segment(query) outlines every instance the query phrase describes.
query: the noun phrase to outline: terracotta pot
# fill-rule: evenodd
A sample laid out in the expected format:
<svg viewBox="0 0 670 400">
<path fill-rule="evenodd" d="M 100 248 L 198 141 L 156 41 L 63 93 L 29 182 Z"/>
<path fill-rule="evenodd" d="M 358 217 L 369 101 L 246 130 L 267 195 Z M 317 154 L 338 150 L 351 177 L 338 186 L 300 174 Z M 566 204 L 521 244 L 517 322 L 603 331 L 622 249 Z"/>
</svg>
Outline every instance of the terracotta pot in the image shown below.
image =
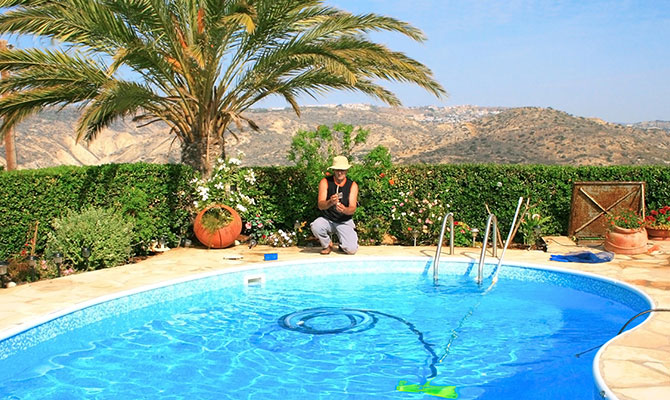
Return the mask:
<svg viewBox="0 0 670 400">
<path fill-rule="evenodd" d="M 649 227 L 646 228 L 649 238 L 649 239 L 654 240 L 670 240 L 670 229 L 657 229 Z"/>
<path fill-rule="evenodd" d="M 645 228 L 631 229 L 622 228 L 615 226 L 609 231 L 606 234 L 604 246 L 606 250 L 619 254 L 629 254 L 627 255 L 645 253 L 647 250 L 647 232 Z"/>
<path fill-rule="evenodd" d="M 195 236 L 201 243 L 210 248 L 224 248 L 233 244 L 242 231 L 242 221 L 238 213 L 230 207 L 225 205 L 212 205 L 199 212 L 195 219 L 193 228 Z M 205 212 L 214 207 L 219 207 L 229 211 L 233 218 L 229 224 L 220 228 L 214 232 L 210 232 L 203 227 L 202 222 L 202 218 Z"/>
</svg>

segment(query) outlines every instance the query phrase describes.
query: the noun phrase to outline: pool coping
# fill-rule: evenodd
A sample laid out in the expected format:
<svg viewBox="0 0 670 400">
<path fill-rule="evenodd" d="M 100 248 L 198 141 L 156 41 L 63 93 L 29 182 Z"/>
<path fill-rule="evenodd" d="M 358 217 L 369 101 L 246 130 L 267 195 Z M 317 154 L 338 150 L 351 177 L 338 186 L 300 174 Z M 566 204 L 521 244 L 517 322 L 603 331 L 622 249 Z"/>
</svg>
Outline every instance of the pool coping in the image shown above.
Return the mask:
<svg viewBox="0 0 670 400">
<path fill-rule="evenodd" d="M 49 320 L 86 305 L 127 294 L 182 281 L 220 274 L 222 269 L 228 272 L 280 265 L 283 260 L 309 262 L 306 258 L 319 260 L 318 250 L 296 248 L 280 249 L 258 247 L 250 251 L 239 246 L 232 249 L 217 250 L 195 249 L 177 249 L 135 264 L 57 279 L 59 285 L 50 284 L 47 280 L 0 291 L 0 301 L 10 309 L 20 311 L 19 317 L 8 320 L 0 318 L 0 333 L 5 338 L 10 331 L 19 332 L 41 320 Z M 602 386 L 608 399 L 617 398 L 622 400 L 652 398 L 670 398 L 670 347 L 670 338 L 664 341 L 659 335 L 666 327 L 670 327 L 670 315 L 651 315 L 643 324 L 609 341 L 598 351 L 594 365 L 594 376 L 597 383 Z M 641 278 L 639 268 L 645 269 L 647 261 L 617 256 L 613 262 L 606 265 L 570 263 L 557 263 L 548 260 L 549 253 L 508 250 L 505 261 L 515 265 L 570 272 L 582 272 L 588 275 L 622 282 L 648 295 L 656 307 L 670 306 L 670 290 L 639 284 L 649 281 Z M 362 247 L 358 254 L 380 258 L 427 257 L 434 253 L 435 247 L 376 246 L 367 248 Z M 63 294 L 63 286 L 70 289 L 83 284 L 95 288 L 104 287 L 103 293 L 97 297 L 85 293 L 63 302 L 56 301 L 59 293 Z M 478 259 L 480 249 L 457 249 L 458 256 L 442 255 L 444 263 L 448 259 L 465 261 Z M 656 264 L 650 272 L 661 272 L 663 282 L 670 282 L 670 269 L 666 254 L 661 256 L 661 270 Z M 199 268 L 175 268 L 175 263 L 195 259 L 203 262 Z M 244 253 L 244 261 L 222 261 L 223 256 L 234 252 Z M 269 251 L 278 253 L 281 261 L 263 262 L 262 254 Z M 108 282 L 109 275 L 122 274 L 141 279 L 125 279 L 117 276 L 118 281 Z M 645 341 L 651 334 L 660 345 L 646 345 Z M 165 267 L 171 265 L 173 274 L 165 273 Z M 334 254 L 328 257 L 350 257 L 345 255 Z M 0 315 L 11 315 L 11 311 L 3 311 Z M 649 378 L 650 367 L 655 374 Z M 654 273 L 646 277 L 653 281 Z M 631 269 L 635 269 L 634 274 L 627 274 Z M 35 294 L 45 295 L 35 299 Z M 627 360 L 625 354 L 633 354 Z M 632 266 L 635 261 L 640 265 Z"/>
</svg>

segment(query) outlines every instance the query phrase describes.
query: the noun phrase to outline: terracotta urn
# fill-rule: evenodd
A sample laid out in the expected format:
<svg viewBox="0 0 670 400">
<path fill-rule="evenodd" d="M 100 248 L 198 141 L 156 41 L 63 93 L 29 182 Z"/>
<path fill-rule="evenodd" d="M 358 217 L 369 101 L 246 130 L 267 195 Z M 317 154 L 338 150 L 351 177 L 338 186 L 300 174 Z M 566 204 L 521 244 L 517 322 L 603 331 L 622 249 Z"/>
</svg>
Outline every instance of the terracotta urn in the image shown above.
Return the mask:
<svg viewBox="0 0 670 400">
<path fill-rule="evenodd" d="M 242 231 L 242 221 L 238 213 L 232 207 L 216 204 L 218 205 L 212 205 L 200 211 L 195 218 L 193 230 L 196 237 L 201 243 L 210 248 L 223 248 L 228 247 L 233 244 Z M 228 211 L 232 216 L 232 220 L 228 225 L 224 226 L 213 232 L 208 231 L 202 224 L 203 215 L 210 209 L 215 207 L 219 207 Z"/>
<path fill-rule="evenodd" d="M 647 232 L 645 228 L 630 229 L 613 226 L 611 230 L 606 233 L 604 245 L 606 250 L 619 254 L 625 254 L 629 255 L 645 253 L 647 250 Z"/>
<path fill-rule="evenodd" d="M 647 227 L 646 229 L 650 240 L 670 240 L 670 228 L 668 229 L 659 229 L 651 227 Z"/>
</svg>

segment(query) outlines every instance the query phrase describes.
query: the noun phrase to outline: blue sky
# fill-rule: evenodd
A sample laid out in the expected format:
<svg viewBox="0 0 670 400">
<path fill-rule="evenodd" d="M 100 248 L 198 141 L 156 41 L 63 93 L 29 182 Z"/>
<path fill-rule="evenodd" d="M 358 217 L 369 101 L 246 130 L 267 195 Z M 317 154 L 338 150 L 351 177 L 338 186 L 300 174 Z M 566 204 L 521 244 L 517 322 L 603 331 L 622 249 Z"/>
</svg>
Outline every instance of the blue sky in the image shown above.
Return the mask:
<svg viewBox="0 0 670 400">
<path fill-rule="evenodd" d="M 397 34 L 373 33 L 372 38 L 396 51 L 402 51 L 428 66 L 449 94 L 447 99 L 439 100 L 418 87 L 404 84 L 382 83 L 395 92 L 405 106 L 435 105 L 440 106 L 467 105 L 519 107 L 524 106 L 551 107 L 577 116 L 596 117 L 612 122 L 635 122 L 653 120 L 670 120 L 670 0 L 348 0 L 324 0 L 327 4 L 358 14 L 374 12 L 403 20 L 422 30 L 427 36 L 427 42 L 417 43 Z M 300 99 L 301 104 L 379 103 L 368 97 L 350 92 L 336 92 L 316 100 L 306 96 Z M 260 103 L 261 107 L 283 107 L 288 105 L 277 97 Z M 50 42 L 43 40 L 36 45 L 48 46 Z M 30 47 L 36 44 L 20 43 L 20 47 Z"/>
<path fill-rule="evenodd" d="M 647 120 L 670 120 L 670 0 L 608 1 L 438 0 L 326 0 L 327 4 L 355 13 L 374 13 L 391 16 L 409 22 L 424 32 L 429 40 L 422 44 L 391 34 L 373 34 L 372 38 L 395 50 L 399 50 L 427 65 L 449 93 L 449 97 L 442 102 L 414 86 L 396 84 L 385 85 L 397 94 L 405 106 L 433 105 L 528 106 L 550 107 L 579 116 L 598 117 L 611 122 L 635 122 Z M 310 98 L 303 98 L 301 104 L 375 103 L 371 98 L 346 92 L 338 92 L 315 101 Z M 284 106 L 280 101 L 268 101 L 265 106 Z"/>
</svg>

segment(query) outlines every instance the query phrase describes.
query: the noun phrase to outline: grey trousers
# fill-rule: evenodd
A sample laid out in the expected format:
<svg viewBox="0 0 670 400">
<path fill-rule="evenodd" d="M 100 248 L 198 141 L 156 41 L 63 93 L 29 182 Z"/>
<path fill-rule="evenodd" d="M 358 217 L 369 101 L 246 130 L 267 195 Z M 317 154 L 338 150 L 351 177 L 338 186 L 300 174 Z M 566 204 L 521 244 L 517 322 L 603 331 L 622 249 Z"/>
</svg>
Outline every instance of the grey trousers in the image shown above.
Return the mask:
<svg viewBox="0 0 670 400">
<path fill-rule="evenodd" d="M 358 249 L 358 239 L 353 220 L 349 220 L 341 223 L 331 221 L 323 217 L 319 217 L 311 223 L 310 227 L 315 237 L 319 239 L 322 248 L 325 248 L 329 246 L 331 242 L 331 236 L 334 231 L 336 232 L 339 240 L 340 246 L 347 254 L 354 254 Z"/>
</svg>

